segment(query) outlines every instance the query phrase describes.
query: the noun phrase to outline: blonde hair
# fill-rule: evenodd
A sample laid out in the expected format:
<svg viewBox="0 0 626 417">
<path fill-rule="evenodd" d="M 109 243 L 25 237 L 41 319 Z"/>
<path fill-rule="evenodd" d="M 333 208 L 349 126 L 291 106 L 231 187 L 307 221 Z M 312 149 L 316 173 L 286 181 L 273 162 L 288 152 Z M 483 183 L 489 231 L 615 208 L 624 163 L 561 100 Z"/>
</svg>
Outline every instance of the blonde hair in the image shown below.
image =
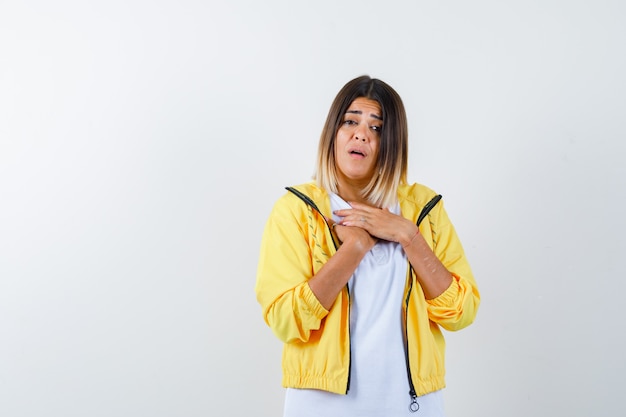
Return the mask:
<svg viewBox="0 0 626 417">
<path fill-rule="evenodd" d="M 377 101 L 381 108 L 383 121 L 382 130 L 380 136 L 380 146 L 375 170 L 380 174 L 373 176 L 370 182 L 363 191 L 362 196 L 371 204 L 378 207 L 390 207 L 397 202 L 397 190 L 399 185 L 407 182 L 408 151 L 408 129 L 405 109 L 401 99 L 395 90 L 381 80 L 371 78 L 367 76 L 361 76 L 350 81 L 339 91 L 331 106 L 319 141 L 316 171 L 314 177 L 319 185 L 328 191 L 337 193 L 337 170 L 335 156 L 336 135 L 345 114 L 352 102 L 356 99 L 361 97 Z"/>
</svg>

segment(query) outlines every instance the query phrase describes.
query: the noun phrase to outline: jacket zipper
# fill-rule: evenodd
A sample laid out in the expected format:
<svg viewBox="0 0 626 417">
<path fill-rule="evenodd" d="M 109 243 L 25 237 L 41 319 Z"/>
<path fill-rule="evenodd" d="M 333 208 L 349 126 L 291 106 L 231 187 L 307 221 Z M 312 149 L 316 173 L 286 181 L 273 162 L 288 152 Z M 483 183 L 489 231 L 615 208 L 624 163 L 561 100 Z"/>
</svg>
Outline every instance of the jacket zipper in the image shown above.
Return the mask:
<svg viewBox="0 0 626 417">
<path fill-rule="evenodd" d="M 409 355 L 408 322 L 408 313 L 410 296 L 412 291 L 413 284 L 412 275 L 412 267 L 409 262 L 408 282 L 409 286 L 405 302 L 405 317 L 404 321 L 405 341 L 405 352 L 406 364 L 409 387 L 409 393 L 410 399 L 409 408 L 410 412 L 417 412 L 420 408 L 417 395 L 412 378 L 411 372 Z M 423 220 L 437 203 L 442 199 L 442 195 L 436 195 L 425 205 L 420 213 L 416 222 L 418 228 Z"/>
<path fill-rule="evenodd" d="M 405 301 L 405 309 L 404 328 L 405 336 L 404 340 L 405 346 L 405 354 L 407 374 L 409 386 L 409 393 L 410 397 L 409 410 L 412 412 L 417 412 L 419 409 L 419 404 L 417 400 L 417 396 L 415 388 L 413 383 L 410 366 L 409 352 L 408 331 L 408 312 L 410 295 L 412 290 L 413 285 L 411 275 L 411 267 L 408 274 L 409 286 L 407 294 Z"/>
<path fill-rule="evenodd" d="M 326 225 L 331 237 L 335 251 L 338 251 L 338 246 L 334 238 L 332 233 L 332 229 L 325 217 L 321 211 L 313 201 L 312 199 L 307 196 L 307 195 L 292 187 L 284 187 L 290 192 L 291 192 L 312 208 L 320 214 Z M 349 390 L 350 386 L 351 374 L 351 367 L 352 363 L 351 358 L 351 332 L 350 323 L 348 320 L 348 333 L 349 347 L 348 370 L 348 378 L 346 386 L 346 395 Z M 348 284 L 346 284 L 346 288 L 348 297 L 348 318 L 350 318 L 350 312 L 351 306 L 350 297 L 351 299 L 350 289 Z"/>
</svg>

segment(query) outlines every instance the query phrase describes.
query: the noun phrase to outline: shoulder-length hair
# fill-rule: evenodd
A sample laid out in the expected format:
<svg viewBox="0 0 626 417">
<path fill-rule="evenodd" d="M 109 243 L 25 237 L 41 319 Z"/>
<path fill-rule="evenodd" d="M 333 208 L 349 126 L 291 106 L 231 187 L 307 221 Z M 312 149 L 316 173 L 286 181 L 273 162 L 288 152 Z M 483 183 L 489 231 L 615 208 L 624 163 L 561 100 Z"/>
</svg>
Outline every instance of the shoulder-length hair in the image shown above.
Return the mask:
<svg viewBox="0 0 626 417">
<path fill-rule="evenodd" d="M 377 101 L 381 108 L 383 121 L 382 129 L 380 135 L 380 144 L 375 173 L 379 174 L 373 176 L 370 182 L 362 192 L 363 197 L 371 204 L 378 207 L 390 207 L 397 202 L 397 189 L 400 184 L 406 183 L 407 177 L 408 153 L 408 129 L 405 109 L 400 97 L 394 89 L 382 81 L 365 75 L 349 81 L 338 93 L 331 106 L 319 141 L 316 171 L 314 177 L 319 185 L 328 191 L 337 193 L 337 170 L 335 154 L 336 135 L 346 112 L 353 101 L 358 98 L 365 98 Z"/>
</svg>

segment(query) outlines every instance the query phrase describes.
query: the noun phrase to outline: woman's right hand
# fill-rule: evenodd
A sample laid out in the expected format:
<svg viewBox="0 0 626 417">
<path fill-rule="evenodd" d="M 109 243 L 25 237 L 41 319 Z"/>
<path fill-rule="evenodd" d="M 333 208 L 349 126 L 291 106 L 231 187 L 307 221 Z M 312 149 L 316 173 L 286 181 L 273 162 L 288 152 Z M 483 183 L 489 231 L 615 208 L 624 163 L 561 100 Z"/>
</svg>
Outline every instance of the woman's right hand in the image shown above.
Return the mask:
<svg viewBox="0 0 626 417">
<path fill-rule="evenodd" d="M 352 226 L 343 226 L 332 221 L 332 219 L 326 219 L 341 243 L 337 251 L 308 282 L 310 288 L 321 304 L 325 309 L 330 310 L 338 295 L 345 286 L 365 255 L 376 243 L 377 239 L 373 237 L 363 228 Z"/>
<path fill-rule="evenodd" d="M 331 226 L 339 240 L 342 244 L 352 245 L 366 253 L 376 244 L 378 239 L 372 236 L 364 229 L 360 227 L 350 226 L 343 226 L 338 223 L 332 222 Z"/>
</svg>

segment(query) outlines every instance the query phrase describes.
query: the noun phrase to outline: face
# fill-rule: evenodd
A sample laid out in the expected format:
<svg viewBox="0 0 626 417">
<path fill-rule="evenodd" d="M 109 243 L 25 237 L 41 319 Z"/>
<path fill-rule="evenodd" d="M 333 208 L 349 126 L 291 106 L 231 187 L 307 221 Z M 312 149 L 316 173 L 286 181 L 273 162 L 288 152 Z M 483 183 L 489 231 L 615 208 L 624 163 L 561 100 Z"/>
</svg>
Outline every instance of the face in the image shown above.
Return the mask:
<svg viewBox="0 0 626 417">
<path fill-rule="evenodd" d="M 377 101 L 361 97 L 354 100 L 349 107 L 343 117 L 342 122 L 336 135 L 335 148 L 335 155 L 338 179 L 341 183 L 364 186 L 369 182 L 376 171 L 376 165 L 380 143 L 380 135 L 383 124 L 381 108 Z"/>
</svg>

